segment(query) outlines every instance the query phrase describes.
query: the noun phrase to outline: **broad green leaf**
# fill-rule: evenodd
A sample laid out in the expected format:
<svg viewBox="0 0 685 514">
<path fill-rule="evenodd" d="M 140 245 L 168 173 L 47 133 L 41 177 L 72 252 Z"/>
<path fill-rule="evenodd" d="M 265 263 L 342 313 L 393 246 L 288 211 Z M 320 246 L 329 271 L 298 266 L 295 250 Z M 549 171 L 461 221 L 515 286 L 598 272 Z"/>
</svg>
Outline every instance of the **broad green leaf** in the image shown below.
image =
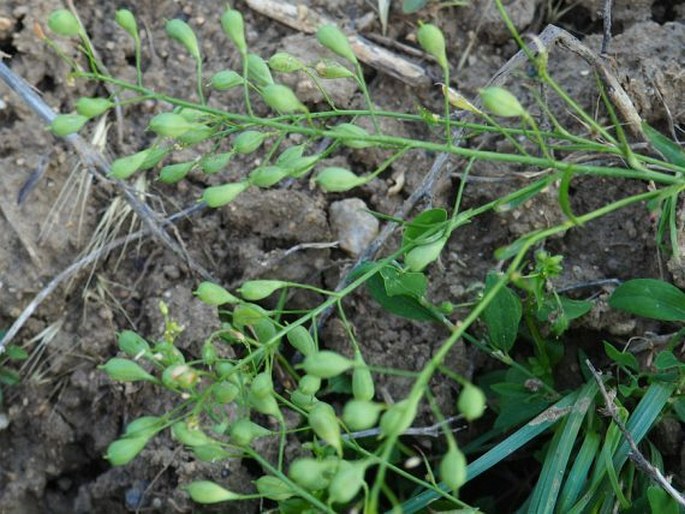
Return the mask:
<svg viewBox="0 0 685 514">
<path fill-rule="evenodd" d="M 421 298 L 425 295 L 428 284 L 428 279 L 423 273 L 417 272 L 405 272 L 393 266 L 387 266 L 380 270 L 380 273 L 384 283 L 386 293 L 390 296 L 405 295 Z"/>
<path fill-rule="evenodd" d="M 387 311 L 393 314 L 410 319 L 421 321 L 432 321 L 440 319 L 439 315 L 414 296 L 404 295 L 391 296 L 387 293 L 384 281 L 380 273 L 376 273 L 367 280 L 366 285 L 373 299 L 378 303 Z M 352 280 L 369 271 L 376 264 L 372 263 L 366 263 L 357 267 L 350 276 Z"/>
<path fill-rule="evenodd" d="M 522 317 L 522 308 L 520 299 L 510 288 L 503 287 L 483 311 L 482 318 L 487 327 L 490 341 L 494 347 L 506 353 L 511 349 L 516 339 L 518 331 L 518 327 Z M 486 279 L 485 295 L 495 286 L 499 279 L 495 273 L 489 273 Z"/>
<path fill-rule="evenodd" d="M 685 152 L 679 145 L 650 126 L 646 122 L 642 122 L 642 128 L 643 132 L 654 149 L 658 151 L 669 163 L 685 168 Z"/>
<path fill-rule="evenodd" d="M 658 371 L 663 371 L 672 368 L 685 366 L 671 351 L 661 351 L 656 357 L 654 361 L 654 365 Z"/>
<path fill-rule="evenodd" d="M 608 342 L 604 340 L 604 348 L 605 352 L 610 359 L 619 365 L 635 372 L 639 372 L 639 364 L 636 358 L 633 354 L 625 352 L 621 352 Z"/>
<path fill-rule="evenodd" d="M 657 485 L 653 485 L 648 488 L 647 493 L 651 514 L 679 514 L 680 510 L 679 506 L 675 499 L 671 496 L 663 489 Z"/>
<path fill-rule="evenodd" d="M 410 221 L 405 227 L 403 237 L 403 247 L 414 242 L 427 232 L 434 230 L 438 227 L 443 226 L 448 217 L 447 210 L 440 208 L 434 208 L 422 212 Z M 437 230 L 433 237 L 420 240 L 421 244 L 426 244 L 439 239 L 443 236 L 442 231 Z"/>
<path fill-rule="evenodd" d="M 685 293 L 676 287 L 664 281 L 653 279 L 633 279 L 622 284 L 614 291 L 608 303 L 611 307 L 623 310 L 636 315 L 663 321 L 685 321 Z"/>
</svg>

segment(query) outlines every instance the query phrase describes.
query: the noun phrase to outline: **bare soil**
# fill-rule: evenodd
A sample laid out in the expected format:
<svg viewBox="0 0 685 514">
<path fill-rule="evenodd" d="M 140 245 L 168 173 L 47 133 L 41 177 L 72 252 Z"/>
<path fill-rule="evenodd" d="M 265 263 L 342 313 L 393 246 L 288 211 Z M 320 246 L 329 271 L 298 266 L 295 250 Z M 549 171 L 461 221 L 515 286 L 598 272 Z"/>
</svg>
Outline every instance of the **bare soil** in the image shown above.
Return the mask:
<svg viewBox="0 0 685 514">
<path fill-rule="evenodd" d="M 204 338 L 217 326 L 215 313 L 192 299 L 199 277 L 158 243 L 148 240 L 107 257 L 46 300 L 15 341 L 32 351 L 20 385 L 6 390 L 2 409 L 10 424 L 0 432 L 0 514 L 119 512 L 191 512 L 194 508 L 177 486 L 198 477 L 218 479 L 236 491 L 249 491 L 254 470 L 241 460 L 215 466 L 196 462 L 167 437 L 157 437 L 130 466 L 112 469 L 101 456 L 130 419 L 170 408 L 171 400 L 150 387 L 113 385 L 96 367 L 116 354 L 116 331 L 132 327 L 153 338 L 164 328 L 158 301 L 167 301 L 173 317 L 186 327 L 179 344 L 190 355 L 197 354 Z M 86 177 L 70 148 L 49 133 L 34 114 L 2 84 L 0 100 L 0 329 L 7 328 L 45 283 L 80 256 L 115 193 L 95 181 L 81 202 L 74 189 L 59 208 L 58 196 L 68 182 L 84 183 Z M 336 241 L 327 210 L 341 195 L 325 195 L 304 183 L 264 192 L 248 192 L 226 207 L 181 221 L 175 230 L 192 257 L 228 286 L 253 277 L 278 278 L 334 287 L 351 257 L 336 248 L 310 248 L 288 253 L 296 245 Z M 614 34 L 609 51 L 610 62 L 644 119 L 666 132 L 674 128 L 681 137 L 685 114 L 685 3 L 673 0 L 618 0 L 614 8 Z M 610 215 L 549 242 L 549 251 L 565 255 L 561 287 L 600 279 L 669 275 L 654 243 L 655 225 L 643 205 Z M 219 28 L 220 5 L 212 1 L 143 0 L 130 4 L 144 27 L 145 85 L 175 96 L 195 98 L 192 62 L 164 34 L 162 20 L 181 16 L 196 27 L 205 56 L 205 75 L 239 64 L 239 57 Z M 456 303 L 472 300 L 487 271 L 497 265 L 492 252 L 529 230 L 550 225 L 561 217 L 553 190 L 516 210 L 486 216 L 456 232 L 441 260 L 431 271 L 431 298 Z M 387 40 L 410 45 L 419 19 L 432 20 L 445 31 L 457 85 L 465 95 L 473 95 L 517 49 L 489 1 L 473 0 L 471 7 L 427 9 L 418 15 L 402 15 L 398 1 L 392 3 Z M 63 7 L 58 0 L 5 0 L 0 3 L 0 51 L 9 55 L 5 62 L 40 92 L 47 103 L 61 112 L 70 112 L 79 96 L 104 93 L 99 87 L 69 80 L 65 64 L 34 35 L 34 23 L 44 23 L 52 9 Z M 349 313 L 368 362 L 378 366 L 420 370 L 446 334 L 436 326 L 403 321 L 387 315 L 360 293 L 350 300 Z M 538 32 L 552 21 L 571 31 L 596 51 L 601 43 L 601 0 L 566 1 L 520 0 L 507 3 L 520 31 Z M 107 68 L 114 76 L 136 81 L 129 37 L 113 23 L 117 2 L 82 0 L 75 5 Z M 396 164 L 377 181 L 352 193 L 374 210 L 389 214 L 398 208 L 431 165 L 434 155 L 414 154 Z M 322 54 L 313 36 L 299 34 L 237 3 L 246 18 L 248 42 L 253 51 L 267 58 L 278 50 Z M 194 176 L 177 186 L 164 186 L 149 175 L 145 188 L 150 204 L 168 214 L 193 203 L 206 185 L 232 180 L 255 164 L 254 158 L 237 162 L 218 177 Z M 383 109 L 413 111 L 418 103 L 439 111 L 441 102 L 437 89 L 418 90 L 368 68 L 371 96 Z M 115 157 L 144 148 L 150 137 L 144 130 L 149 118 L 164 107 L 152 103 L 126 110 L 121 142 L 115 124 L 109 127 L 103 149 Z M 553 74 L 575 99 L 592 111 L 599 100 L 588 64 L 557 50 L 550 58 Z M 644 189 L 645 185 L 607 179 L 585 179 L 574 182 L 574 210 L 583 212 Z M 578 345 L 600 345 L 604 337 L 628 338 L 636 330 L 635 323 L 609 312 L 602 301 L 578 328 Z M 363 20 L 362 34 L 380 36 L 378 17 L 370 14 L 376 2 L 319 0 L 309 3 L 347 27 Z M 489 163 L 477 171 L 486 178 L 466 188 L 465 207 L 496 198 L 519 184 L 515 170 Z M 670 471 L 682 475 L 682 426 L 662 429 Z M 485 364 L 475 352 L 460 346 L 447 365 L 470 376 Z M 350 151 L 336 158 L 340 164 L 370 170 L 385 157 L 382 152 Z M 454 162 L 454 173 L 434 197 L 434 205 L 450 204 L 464 163 Z M 16 201 L 21 188 L 43 158 L 49 160 L 45 175 L 22 204 Z M 337 321 L 330 321 L 323 336 L 329 348 L 347 352 Z M 241 111 L 241 95 L 211 95 L 210 104 Z M 330 93 L 343 106 L 363 105 L 359 95 L 342 87 Z M 434 392 L 442 406 L 453 405 L 455 390 L 436 380 Z M 401 398 L 410 383 L 381 382 L 384 395 Z M 291 84 L 312 105 L 320 100 L 301 79 Z M 420 137 L 417 127 L 397 126 L 391 130 Z M 222 512 L 258 511 L 259 504 L 243 505 Z M 400 175 L 406 182 L 398 195 L 389 192 Z M 421 61 L 435 82 L 439 72 L 427 61 Z M 307 306 L 312 298 L 295 297 L 295 306 Z M 65 41 L 59 43 L 66 52 L 74 52 Z M 130 216 L 121 230 L 129 230 Z"/>
</svg>

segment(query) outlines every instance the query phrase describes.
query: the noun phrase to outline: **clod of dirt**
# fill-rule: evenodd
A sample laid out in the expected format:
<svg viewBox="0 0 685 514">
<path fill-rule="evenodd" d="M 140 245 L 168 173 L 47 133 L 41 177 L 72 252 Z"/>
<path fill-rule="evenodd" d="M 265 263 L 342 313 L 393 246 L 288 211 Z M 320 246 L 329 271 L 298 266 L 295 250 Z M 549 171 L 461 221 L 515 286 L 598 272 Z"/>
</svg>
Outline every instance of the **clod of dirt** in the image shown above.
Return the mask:
<svg viewBox="0 0 685 514">
<path fill-rule="evenodd" d="M 470 29 L 477 26 L 481 26 L 480 34 L 490 42 L 496 44 L 503 44 L 511 39 L 511 34 L 505 25 L 500 15 L 494 2 L 487 0 L 476 0 L 465 18 L 465 26 Z M 521 32 L 525 32 L 526 28 L 532 23 L 535 15 L 536 4 L 536 0 L 522 0 L 514 2 L 509 2 L 506 8 L 509 15 L 515 27 Z"/>
<path fill-rule="evenodd" d="M 368 212 L 368 208 L 364 201 L 358 198 L 351 198 L 332 203 L 330 207 L 330 221 L 333 232 L 338 240 L 341 249 L 354 257 L 358 256 L 371 241 L 375 238 L 379 231 L 379 220 Z"/>
</svg>

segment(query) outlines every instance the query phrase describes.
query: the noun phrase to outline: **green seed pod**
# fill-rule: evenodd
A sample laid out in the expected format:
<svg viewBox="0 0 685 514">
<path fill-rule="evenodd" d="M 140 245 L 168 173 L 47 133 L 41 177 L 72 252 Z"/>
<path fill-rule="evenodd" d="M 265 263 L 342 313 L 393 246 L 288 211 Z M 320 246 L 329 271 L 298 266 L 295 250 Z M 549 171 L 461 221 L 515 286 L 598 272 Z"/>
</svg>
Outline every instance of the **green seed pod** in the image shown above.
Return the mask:
<svg viewBox="0 0 685 514">
<path fill-rule="evenodd" d="M 199 382 L 200 377 L 198 372 L 186 364 L 182 363 L 177 363 L 166 368 L 162 375 L 162 381 L 165 386 L 171 389 L 191 389 Z"/>
<path fill-rule="evenodd" d="M 314 395 L 320 390 L 321 386 L 321 378 L 310 375 L 304 375 L 299 381 L 298 386 L 298 390 L 307 395 Z"/>
<path fill-rule="evenodd" d="M 358 176 L 352 172 L 344 168 L 338 167 L 327 167 L 319 172 L 315 179 L 315 181 L 324 192 L 344 192 L 366 183 L 366 179 Z"/>
<path fill-rule="evenodd" d="M 350 78 L 355 76 L 354 73 L 336 61 L 328 59 L 324 59 L 316 63 L 314 69 L 318 76 L 324 79 L 331 79 Z"/>
<path fill-rule="evenodd" d="M 146 153 L 143 161 L 140 166 L 139 170 L 144 170 L 152 168 L 164 159 L 170 152 L 172 148 L 159 146 L 149 148 Z"/>
<path fill-rule="evenodd" d="M 247 72 L 248 79 L 256 85 L 262 87 L 275 84 L 267 63 L 258 54 L 249 53 L 247 56 L 247 66 L 248 74 Z"/>
<path fill-rule="evenodd" d="M 192 447 L 192 451 L 196 458 L 202 461 L 213 463 L 231 458 L 234 455 L 217 443 L 213 444 L 210 444 Z"/>
<path fill-rule="evenodd" d="M 279 113 L 288 114 L 299 112 L 308 112 L 306 107 L 298 100 L 294 92 L 287 86 L 279 84 L 272 84 L 263 88 L 261 95 L 267 105 Z"/>
<path fill-rule="evenodd" d="M 146 149 L 131 155 L 120 158 L 112 162 L 110 169 L 110 176 L 117 179 L 124 180 L 128 178 L 141 168 L 147 157 L 150 149 Z"/>
<path fill-rule="evenodd" d="M 178 163 L 164 166 L 160 171 L 159 178 L 161 182 L 168 184 L 173 184 L 178 182 L 187 176 L 187 175 L 195 165 L 197 161 L 188 161 L 186 162 Z"/>
<path fill-rule="evenodd" d="M 215 383 L 212 387 L 212 393 L 216 402 L 223 404 L 227 404 L 233 401 L 237 397 L 240 392 L 240 388 L 233 383 L 227 380 Z"/>
<path fill-rule="evenodd" d="M 254 481 L 254 483 L 259 494 L 266 498 L 276 501 L 282 501 L 286 500 L 294 495 L 294 493 L 288 484 L 279 478 L 273 476 L 265 475 Z"/>
<path fill-rule="evenodd" d="M 186 421 L 180 421 L 173 424 L 171 430 L 173 437 L 181 443 L 186 446 L 192 447 L 205 445 L 213 443 L 212 439 L 206 435 L 203 431 L 196 428 L 190 428 Z"/>
<path fill-rule="evenodd" d="M 195 124 L 191 129 L 176 138 L 177 141 L 185 145 L 194 145 L 210 138 L 216 133 L 216 129 L 205 125 Z"/>
<path fill-rule="evenodd" d="M 224 152 L 219 154 L 207 155 L 201 161 L 200 165 L 204 173 L 209 174 L 213 174 L 223 170 L 230 162 L 235 152 Z"/>
<path fill-rule="evenodd" d="M 423 24 L 419 29 L 417 35 L 419 43 L 425 51 L 436 59 L 441 68 L 446 69 L 448 66 L 446 54 L 446 46 L 444 36 L 440 29 L 436 26 L 432 24 Z"/>
<path fill-rule="evenodd" d="M 243 77 L 233 70 L 224 70 L 213 75 L 210 83 L 213 88 L 220 91 L 228 90 L 243 84 Z"/>
<path fill-rule="evenodd" d="M 361 400 L 349 400 L 344 406 L 342 419 L 349 429 L 355 431 L 368 429 L 373 427 L 377 424 L 380 414 L 384 407 L 380 404 L 369 401 Z"/>
<path fill-rule="evenodd" d="M 149 381 L 157 381 L 154 377 L 143 369 L 139 364 L 128 359 L 118 358 L 115 357 L 110 359 L 105 365 L 98 366 L 113 380 L 121 382 L 132 382 L 144 380 Z"/>
<path fill-rule="evenodd" d="M 201 353 L 202 360 L 206 365 L 211 366 L 215 364 L 218 356 L 216 348 L 214 344 L 211 340 L 207 340 L 203 345 Z"/>
<path fill-rule="evenodd" d="M 410 271 L 415 272 L 421 271 L 429 264 L 438 259 L 447 241 L 444 237 L 439 240 L 412 248 L 405 256 L 405 263 Z"/>
<path fill-rule="evenodd" d="M 127 425 L 124 432 L 124 437 L 132 438 L 141 437 L 145 437 L 150 438 L 162 429 L 164 425 L 162 418 L 154 416 L 143 416 L 134 420 Z"/>
<path fill-rule="evenodd" d="M 278 52 L 271 57 L 268 62 L 269 67 L 276 72 L 285 73 L 289 73 L 299 71 L 305 69 L 305 64 L 294 56 L 285 52 Z"/>
<path fill-rule="evenodd" d="M 234 304 L 239 302 L 239 299 L 233 295 L 224 288 L 211 282 L 205 281 L 200 283 L 194 294 L 205 304 L 217 306 L 222 305 L 227 303 Z"/>
<path fill-rule="evenodd" d="M 353 395 L 356 400 L 372 400 L 375 394 L 375 388 L 373 378 L 370 370 L 364 361 L 360 351 L 355 351 L 355 365 L 352 377 L 352 387 Z"/>
<path fill-rule="evenodd" d="M 272 378 L 270 374 L 266 372 L 261 372 L 255 376 L 253 380 L 251 385 L 250 390 L 254 395 L 262 398 L 273 395 L 273 383 Z"/>
<path fill-rule="evenodd" d="M 342 144 L 350 148 L 359 149 L 375 146 L 374 144 L 364 139 L 369 137 L 369 133 L 365 129 L 350 123 L 342 123 L 335 126 L 332 130 L 333 137 L 337 138 L 340 137 Z M 350 139 L 350 137 L 360 138 L 358 139 Z"/>
<path fill-rule="evenodd" d="M 54 32 L 59 35 L 68 37 L 80 35 L 81 27 L 79 21 L 68 9 L 56 9 L 49 15 L 47 23 L 48 27 Z"/>
<path fill-rule="evenodd" d="M 338 467 L 338 461 L 327 460 L 325 461 L 320 461 L 310 458 L 301 458 L 294 461 L 290 466 L 288 473 L 288 477 L 301 486 L 310 491 L 315 491 L 325 489 L 330 483 L 331 479 Z"/>
<path fill-rule="evenodd" d="M 458 410 L 463 414 L 464 418 L 468 421 L 472 421 L 481 417 L 486 409 L 486 399 L 485 395 L 481 389 L 467 382 L 463 387 L 459 395 L 457 403 Z"/>
<path fill-rule="evenodd" d="M 76 109 L 78 113 L 88 118 L 92 118 L 102 114 L 106 111 L 114 106 L 114 103 L 104 98 L 95 98 L 81 97 L 76 103 Z"/>
<path fill-rule="evenodd" d="M 308 330 L 304 326 L 300 325 L 293 328 L 288 332 L 286 337 L 291 345 L 299 352 L 306 357 L 313 354 L 318 350 L 315 342 Z"/>
<path fill-rule="evenodd" d="M 248 130 L 239 134 L 233 141 L 233 149 L 240 154 L 248 154 L 253 152 L 259 148 L 267 136 L 268 135 L 262 132 L 252 130 Z"/>
<path fill-rule="evenodd" d="M 298 161 L 303 155 L 305 149 L 305 145 L 295 145 L 288 148 L 281 153 L 277 159 L 275 165 L 285 168 L 289 168 L 292 164 Z"/>
<path fill-rule="evenodd" d="M 238 290 L 239 294 L 245 299 L 249 301 L 254 301 L 266 298 L 274 292 L 287 286 L 287 282 L 276 280 L 253 280 L 243 283 L 242 285 Z"/>
<path fill-rule="evenodd" d="M 440 463 L 439 470 L 441 479 L 452 491 L 456 491 L 467 481 L 467 462 L 463 453 L 455 445 L 450 445 L 448 451 L 444 456 Z"/>
<path fill-rule="evenodd" d="M 245 447 L 250 446 L 254 439 L 272 435 L 272 432 L 246 418 L 243 418 L 233 423 L 229 432 L 232 442 L 239 446 Z"/>
<path fill-rule="evenodd" d="M 317 155 L 303 157 L 294 162 L 289 166 L 287 170 L 290 177 L 295 178 L 299 178 L 309 172 L 318 161 L 320 157 Z"/>
<path fill-rule="evenodd" d="M 170 112 L 166 112 L 157 115 L 151 119 L 148 128 L 160 136 L 165 137 L 177 138 L 187 132 L 196 125 L 191 122 L 187 121 L 182 115 Z"/>
<path fill-rule="evenodd" d="M 230 183 L 218 186 L 213 186 L 205 189 L 202 197 L 209 207 L 216 208 L 227 204 L 234 200 L 238 195 L 246 190 L 251 185 L 246 181 L 240 181 L 242 182 Z"/>
<path fill-rule="evenodd" d="M 244 24 L 242 15 L 239 11 L 232 9 L 227 9 L 221 17 L 221 23 L 223 31 L 228 35 L 231 40 L 242 55 L 245 55 L 247 51 L 247 46 L 245 38 Z"/>
<path fill-rule="evenodd" d="M 138 437 L 127 437 L 116 440 L 109 444 L 105 457 L 109 461 L 112 466 L 122 466 L 127 464 L 137 456 L 142 451 L 149 439 L 147 436 L 140 436 Z"/>
<path fill-rule="evenodd" d="M 328 487 L 329 501 L 333 503 L 347 503 L 353 500 L 363 486 L 366 470 L 369 464 L 365 461 L 353 461 L 353 462 L 341 460 L 337 470 Z"/>
<path fill-rule="evenodd" d="M 138 31 L 137 24 L 135 18 L 133 14 L 130 10 L 126 9 L 120 9 L 116 11 L 115 18 L 116 23 L 129 34 L 132 38 L 137 39 L 138 37 Z"/>
<path fill-rule="evenodd" d="M 131 357 L 137 357 L 150 351 L 149 343 L 143 338 L 135 332 L 128 330 L 124 330 L 118 335 L 118 339 L 117 341 L 119 349 Z"/>
<path fill-rule="evenodd" d="M 172 19 L 166 23 L 165 28 L 167 35 L 172 39 L 182 44 L 190 54 L 196 61 L 200 61 L 201 57 L 197 39 L 192 29 L 185 21 L 178 19 Z"/>
<path fill-rule="evenodd" d="M 306 373 L 321 378 L 327 379 L 341 374 L 348 370 L 354 366 L 354 362 L 338 353 L 324 350 L 306 356 L 303 365 Z"/>
<path fill-rule="evenodd" d="M 313 406 L 308 415 L 308 421 L 315 434 L 337 450 L 338 456 L 342 456 L 342 442 L 340 428 L 335 412 L 332 406 L 327 403 L 320 401 Z"/>
<path fill-rule="evenodd" d="M 391 406 L 383 415 L 380 422 L 381 435 L 386 437 L 391 436 L 398 436 L 410 427 L 416 416 L 417 408 L 415 402 L 411 402 L 407 399 L 404 399 Z"/>
<path fill-rule="evenodd" d="M 275 326 L 273 322 L 270 318 L 266 317 L 258 321 L 252 325 L 252 330 L 254 331 L 256 338 L 259 343 L 266 344 L 274 340 L 277 332 Z"/>
<path fill-rule="evenodd" d="M 181 364 L 185 362 L 185 358 L 178 348 L 177 348 L 171 343 L 167 341 L 160 341 L 152 348 L 152 356 L 156 361 L 165 366 L 170 366 L 176 364 Z"/>
<path fill-rule="evenodd" d="M 261 307 L 255 304 L 242 303 L 236 307 L 233 313 L 233 324 L 239 331 L 244 331 L 245 327 L 256 324 L 261 320 L 268 317 L 268 313 Z"/>
<path fill-rule="evenodd" d="M 298 389 L 291 392 L 290 399 L 294 405 L 308 412 L 317 402 L 318 404 L 318 399 L 312 394 L 308 394 Z"/>
<path fill-rule="evenodd" d="M 320 43 L 321 44 L 341 57 L 353 63 L 357 63 L 357 59 L 351 47 L 347 38 L 336 25 L 328 24 L 320 27 L 317 32 L 317 38 Z"/>
<path fill-rule="evenodd" d="M 185 487 L 192 500 L 201 504 L 211 504 L 234 500 L 241 499 L 241 495 L 237 494 L 226 489 L 211 481 L 195 481 Z"/>
<path fill-rule="evenodd" d="M 251 406 L 260 413 L 273 416 L 279 419 L 283 418 L 274 395 L 268 395 L 264 397 L 258 396 L 251 391 L 248 396 L 248 401 Z"/>
<path fill-rule="evenodd" d="M 255 186 L 262 188 L 267 188 L 273 186 L 288 175 L 286 170 L 278 166 L 263 166 L 253 169 L 248 178 L 250 183 Z"/>
<path fill-rule="evenodd" d="M 78 114 L 60 114 L 54 118 L 50 125 L 50 130 L 55 136 L 62 137 L 78 132 L 85 124 L 88 120 L 88 117 Z"/>
<path fill-rule="evenodd" d="M 528 113 L 519 102 L 516 97 L 504 88 L 492 86 L 479 91 L 484 107 L 495 115 L 503 117 L 528 117 Z"/>
</svg>

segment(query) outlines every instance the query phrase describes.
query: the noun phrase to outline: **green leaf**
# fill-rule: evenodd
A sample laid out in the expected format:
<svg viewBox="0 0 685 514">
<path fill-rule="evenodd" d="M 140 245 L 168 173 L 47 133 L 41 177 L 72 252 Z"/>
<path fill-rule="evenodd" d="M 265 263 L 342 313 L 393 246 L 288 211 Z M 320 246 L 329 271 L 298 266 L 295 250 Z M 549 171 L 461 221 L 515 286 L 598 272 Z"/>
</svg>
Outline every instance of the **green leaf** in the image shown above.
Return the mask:
<svg viewBox="0 0 685 514">
<path fill-rule="evenodd" d="M 420 213 L 405 226 L 402 245 L 406 246 L 414 242 L 428 232 L 444 224 L 448 217 L 447 210 L 440 208 L 429 209 Z M 426 244 L 434 241 L 440 239 L 443 235 L 441 231 L 437 231 L 433 237 L 420 240 L 420 244 Z"/>
<path fill-rule="evenodd" d="M 685 168 L 685 153 L 679 145 L 650 126 L 646 122 L 642 122 L 642 131 L 649 141 L 653 148 L 659 152 L 668 162 L 676 165 Z"/>
<path fill-rule="evenodd" d="M 633 354 L 625 352 L 621 352 L 608 342 L 604 340 L 604 348 L 605 352 L 609 358 L 620 366 L 624 367 L 636 372 L 639 372 L 639 365 L 637 359 Z"/>
<path fill-rule="evenodd" d="M 408 295 L 416 298 L 420 298 L 424 296 L 426 292 L 428 284 L 428 279 L 422 272 L 407 272 L 392 266 L 386 266 L 379 271 L 382 277 L 386 292 L 388 296 Z"/>
<path fill-rule="evenodd" d="M 5 354 L 9 360 L 26 360 L 29 356 L 28 352 L 24 349 L 18 346 L 14 345 L 8 345 L 5 350 Z M 3 334 L 0 332 L 0 339 L 2 338 Z"/>
<path fill-rule="evenodd" d="M 522 308 L 520 299 L 510 288 L 503 287 L 483 311 L 482 318 L 487 327 L 490 341 L 494 347 L 506 353 L 511 349 L 516 339 L 518 331 L 518 327 L 522 317 Z M 486 287 L 484 293 L 485 295 L 498 283 L 499 279 L 495 273 L 489 273 L 486 279 Z"/>
<path fill-rule="evenodd" d="M 559 335 L 565 331 L 572 320 L 582 316 L 591 310 L 593 303 L 589 301 L 571 299 L 564 296 L 552 297 L 547 296 L 542 305 L 538 310 L 536 314 L 538 321 L 545 322 L 549 322 L 552 326 L 553 331 L 555 335 Z"/>
<path fill-rule="evenodd" d="M 366 285 L 373 299 L 381 305 L 381 307 L 392 314 L 410 319 L 421 321 L 434 321 L 440 319 L 439 315 L 415 297 L 403 294 L 391 296 L 387 293 L 385 283 L 380 272 L 374 274 L 367 280 Z M 351 274 L 351 281 L 367 272 L 378 264 L 372 263 L 364 263 L 357 267 Z M 389 266 L 397 268 L 396 266 L 388 265 Z"/>
<path fill-rule="evenodd" d="M 651 514 L 679 514 L 680 509 L 676 500 L 660 487 L 656 485 L 653 485 L 648 488 L 647 493 Z"/>
<path fill-rule="evenodd" d="M 19 383 L 21 379 L 19 373 L 4 366 L 0 366 L 0 384 L 9 385 L 15 385 Z"/>
<path fill-rule="evenodd" d="M 678 418 L 682 422 L 680 423 L 685 423 L 685 397 L 681 397 L 676 399 L 672 405 L 674 412 Z"/>
<path fill-rule="evenodd" d="M 402 13 L 409 14 L 414 13 L 426 6 L 427 0 L 403 0 L 402 5 Z"/>
<path fill-rule="evenodd" d="M 671 368 L 677 367 L 681 367 L 685 366 L 671 351 L 662 351 L 655 357 L 654 364 L 657 370 L 662 371 L 667 370 Z"/>
<path fill-rule="evenodd" d="M 685 293 L 676 287 L 663 281 L 654 279 L 633 279 L 622 284 L 614 291 L 608 303 L 611 307 L 623 310 L 636 315 L 663 321 L 685 321 Z"/>
</svg>

